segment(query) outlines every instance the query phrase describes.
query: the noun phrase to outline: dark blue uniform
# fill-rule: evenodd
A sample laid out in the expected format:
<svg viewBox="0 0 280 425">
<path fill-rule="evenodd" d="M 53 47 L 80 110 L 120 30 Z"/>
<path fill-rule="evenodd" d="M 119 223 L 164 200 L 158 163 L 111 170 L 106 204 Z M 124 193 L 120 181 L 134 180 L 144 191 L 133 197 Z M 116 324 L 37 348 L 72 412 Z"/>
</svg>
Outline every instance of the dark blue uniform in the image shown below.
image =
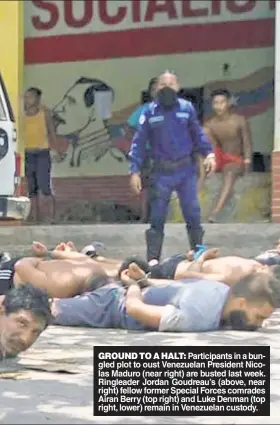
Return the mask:
<svg viewBox="0 0 280 425">
<path fill-rule="evenodd" d="M 202 243 L 203 231 L 201 224 L 200 209 L 197 190 L 197 165 L 195 159 L 196 153 L 205 156 L 213 152 L 212 145 L 205 136 L 199 124 L 196 112 L 192 104 L 186 100 L 178 99 L 175 105 L 170 109 L 164 109 L 157 101 L 150 103 L 148 107 L 140 117 L 138 129 L 134 136 L 129 156 L 130 160 L 130 174 L 139 173 L 145 157 L 145 148 L 148 140 L 150 144 L 150 154 L 154 163 L 153 172 L 151 178 L 153 193 L 151 203 L 150 222 L 151 228 L 146 232 L 147 244 L 147 254 L 148 260 L 160 258 L 164 234 L 164 227 L 167 215 L 169 202 L 173 191 L 177 192 L 186 224 L 191 248 L 195 249 L 196 245 Z"/>
</svg>

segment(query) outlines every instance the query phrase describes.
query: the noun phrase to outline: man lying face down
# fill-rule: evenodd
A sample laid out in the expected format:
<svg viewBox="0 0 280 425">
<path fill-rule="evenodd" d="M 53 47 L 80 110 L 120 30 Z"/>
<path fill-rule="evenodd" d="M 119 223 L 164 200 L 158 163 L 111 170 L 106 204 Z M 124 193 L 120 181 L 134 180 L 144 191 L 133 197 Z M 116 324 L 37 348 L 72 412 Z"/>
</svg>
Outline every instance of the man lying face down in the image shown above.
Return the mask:
<svg viewBox="0 0 280 425">
<path fill-rule="evenodd" d="M 123 261 L 102 257 L 93 245 L 85 247 L 81 253 L 78 252 L 72 242 L 58 244 L 54 251 L 49 251 L 45 245 L 36 241 L 32 245 L 34 257 L 20 258 L 13 258 L 0 262 L 0 295 L 5 295 L 10 288 L 19 286 L 29 282 L 34 286 L 47 291 L 50 297 L 61 298 L 72 297 L 92 289 L 91 284 L 95 277 L 102 275 L 115 278 Z M 165 259 L 161 263 L 149 268 L 152 278 L 159 279 L 176 280 L 193 278 L 220 281 L 233 286 L 237 281 L 254 272 L 265 272 L 270 273 L 269 267 L 261 261 L 232 256 L 217 258 L 218 249 L 209 249 L 202 253 L 196 261 L 191 261 L 188 255 L 179 254 Z"/>
<path fill-rule="evenodd" d="M 133 263 L 121 272 L 121 283 L 102 276 L 98 282 L 93 282 L 93 286 L 99 283 L 99 288 L 91 292 L 83 294 L 74 298 L 55 300 L 53 304 L 53 313 L 56 325 L 73 326 L 85 326 L 97 328 L 118 328 L 132 330 L 166 331 L 173 332 L 197 332 L 212 331 L 220 329 L 255 330 L 262 326 L 263 321 L 269 317 L 278 306 L 280 302 L 280 269 L 277 265 L 270 273 L 259 271 L 246 276 L 232 287 L 214 280 L 192 279 L 186 279 L 179 281 L 155 280 L 142 277 L 137 282 L 136 277 L 143 273 L 137 264 Z M 143 284 L 148 286 L 140 288 Z"/>
<path fill-rule="evenodd" d="M 11 288 L 23 285 L 28 282 L 37 287 L 47 291 L 49 296 L 58 298 L 71 297 L 81 293 L 89 289 L 93 278 L 99 275 L 111 276 L 116 277 L 121 263 L 109 261 L 108 264 L 104 261 L 105 266 L 86 255 L 72 250 L 66 251 L 61 251 L 58 246 L 55 250 L 50 251 L 41 243 L 36 242 L 32 246 L 35 257 L 11 258 L 0 262 L 0 295 L 5 295 Z"/>
<path fill-rule="evenodd" d="M 0 360 L 6 357 L 12 357 L 29 348 L 37 339 L 43 330 L 45 330 L 52 319 L 48 295 L 43 291 L 28 284 L 12 289 L 4 296 L 0 297 Z"/>
</svg>

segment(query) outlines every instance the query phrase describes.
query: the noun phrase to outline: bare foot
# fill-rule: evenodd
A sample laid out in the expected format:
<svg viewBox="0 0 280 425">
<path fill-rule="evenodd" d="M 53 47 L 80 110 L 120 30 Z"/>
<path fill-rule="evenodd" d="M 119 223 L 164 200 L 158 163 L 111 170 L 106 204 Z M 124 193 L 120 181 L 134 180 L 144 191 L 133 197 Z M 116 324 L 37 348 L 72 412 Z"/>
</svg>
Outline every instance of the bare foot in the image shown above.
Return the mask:
<svg viewBox="0 0 280 425">
<path fill-rule="evenodd" d="M 66 244 L 68 248 L 72 251 L 77 251 L 75 244 L 71 241 L 68 241 Z"/>
<path fill-rule="evenodd" d="M 59 243 L 56 247 L 55 250 L 56 251 L 65 251 L 67 246 L 64 242 Z"/>
<path fill-rule="evenodd" d="M 208 221 L 208 222 L 213 224 L 216 223 L 217 219 L 216 221 L 216 216 L 213 214 L 209 216 Z"/>
</svg>

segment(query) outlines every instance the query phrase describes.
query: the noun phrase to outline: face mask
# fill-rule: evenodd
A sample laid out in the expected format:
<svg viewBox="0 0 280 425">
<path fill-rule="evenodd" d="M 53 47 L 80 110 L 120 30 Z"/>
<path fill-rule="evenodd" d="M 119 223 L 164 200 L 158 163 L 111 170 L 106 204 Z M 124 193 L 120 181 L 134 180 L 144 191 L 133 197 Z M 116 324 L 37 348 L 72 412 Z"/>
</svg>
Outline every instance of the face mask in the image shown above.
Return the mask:
<svg viewBox="0 0 280 425">
<path fill-rule="evenodd" d="M 177 100 L 177 92 L 171 88 L 169 87 L 165 87 L 158 91 L 158 98 L 160 105 L 167 109 L 172 108 L 175 104 Z"/>
</svg>

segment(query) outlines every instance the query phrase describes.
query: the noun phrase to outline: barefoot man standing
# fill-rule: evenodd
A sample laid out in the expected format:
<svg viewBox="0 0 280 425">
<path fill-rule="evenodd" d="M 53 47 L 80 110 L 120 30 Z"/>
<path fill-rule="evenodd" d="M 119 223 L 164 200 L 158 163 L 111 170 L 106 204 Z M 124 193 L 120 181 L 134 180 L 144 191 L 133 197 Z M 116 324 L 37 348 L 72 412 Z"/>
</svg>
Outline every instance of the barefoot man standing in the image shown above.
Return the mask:
<svg viewBox="0 0 280 425">
<path fill-rule="evenodd" d="M 231 194 L 237 179 L 244 173 L 250 170 L 252 154 L 252 144 L 250 128 L 248 123 L 245 117 L 237 114 L 232 111 L 231 95 L 227 89 L 216 90 L 211 94 L 212 102 L 212 107 L 216 115 L 205 124 L 205 131 L 209 138 L 215 146 L 216 172 L 223 172 L 223 182 L 217 203 L 208 220 L 211 223 L 216 222 L 217 215 L 220 213 Z"/>
</svg>

